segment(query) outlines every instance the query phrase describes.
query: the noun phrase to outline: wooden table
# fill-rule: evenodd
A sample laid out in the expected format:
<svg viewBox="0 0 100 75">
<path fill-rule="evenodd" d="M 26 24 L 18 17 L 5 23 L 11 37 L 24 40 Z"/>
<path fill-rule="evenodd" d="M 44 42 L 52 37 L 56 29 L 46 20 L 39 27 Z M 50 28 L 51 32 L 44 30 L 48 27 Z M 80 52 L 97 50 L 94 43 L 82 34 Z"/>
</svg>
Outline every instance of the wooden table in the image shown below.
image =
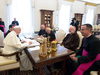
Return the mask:
<svg viewBox="0 0 100 75">
<path fill-rule="evenodd" d="M 47 54 L 47 57 L 40 57 L 39 54 L 39 50 L 34 51 L 30 51 L 30 49 L 25 49 L 25 51 L 30 60 L 35 68 L 39 68 L 39 71 L 40 75 L 44 75 L 43 72 L 43 66 L 49 65 L 60 61 L 64 61 L 64 60 L 68 59 L 70 54 L 74 53 L 74 51 L 69 50 L 59 45 L 57 47 L 57 51 L 56 52 L 52 52 L 49 54 Z"/>
</svg>

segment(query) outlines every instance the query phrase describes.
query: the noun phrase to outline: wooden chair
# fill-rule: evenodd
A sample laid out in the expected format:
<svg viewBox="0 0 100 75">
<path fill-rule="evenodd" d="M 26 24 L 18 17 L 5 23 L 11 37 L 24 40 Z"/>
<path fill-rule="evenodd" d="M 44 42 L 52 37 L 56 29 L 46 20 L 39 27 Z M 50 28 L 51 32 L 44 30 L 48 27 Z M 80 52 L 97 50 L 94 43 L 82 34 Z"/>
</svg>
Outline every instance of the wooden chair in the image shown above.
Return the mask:
<svg viewBox="0 0 100 75">
<path fill-rule="evenodd" d="M 18 55 L 23 53 L 19 51 L 18 51 L 10 54 L 6 54 L 0 53 L 0 71 L 3 71 L 12 69 L 19 68 L 19 63 L 20 57 Z M 8 59 L 4 57 L 12 56 L 15 55 L 16 55 L 16 60 L 12 59 Z"/>
</svg>

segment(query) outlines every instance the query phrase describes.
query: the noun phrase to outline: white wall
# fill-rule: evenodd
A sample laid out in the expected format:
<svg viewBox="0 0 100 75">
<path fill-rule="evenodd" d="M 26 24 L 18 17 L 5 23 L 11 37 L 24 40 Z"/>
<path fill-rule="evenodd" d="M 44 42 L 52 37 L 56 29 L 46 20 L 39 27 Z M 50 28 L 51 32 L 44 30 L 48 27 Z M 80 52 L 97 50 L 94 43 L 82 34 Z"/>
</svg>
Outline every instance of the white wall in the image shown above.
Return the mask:
<svg viewBox="0 0 100 75">
<path fill-rule="evenodd" d="M 0 18 L 3 18 L 1 19 L 5 22 L 5 26 L 6 28 L 7 18 L 7 11 L 6 4 L 7 4 L 6 0 L 0 0 Z"/>
<path fill-rule="evenodd" d="M 97 8 L 97 14 L 100 14 L 100 5 L 98 5 Z"/>
<path fill-rule="evenodd" d="M 86 11 L 85 4 L 85 2 L 76 1 L 76 0 L 73 2 L 71 2 L 63 0 L 30 0 L 33 1 L 34 13 L 34 18 L 35 22 L 34 20 L 35 27 L 34 30 L 37 31 L 41 30 L 40 29 L 41 21 L 41 15 L 40 11 L 41 9 L 50 10 L 54 10 L 53 15 L 53 24 L 57 23 L 56 22 L 56 16 L 59 14 L 56 14 L 56 10 L 60 9 L 60 8 L 62 4 L 71 5 L 71 18 L 74 17 L 74 13 L 83 13 L 83 15 Z M 3 20 L 5 23 L 6 26 L 7 22 L 7 0 L 0 0 L 0 16 Z M 98 9 L 100 9 L 100 5 L 99 4 L 96 8 L 96 12 L 95 16 L 98 14 L 100 14 L 100 10 Z M 96 17 L 95 18 L 96 20 Z"/>
<path fill-rule="evenodd" d="M 74 1 L 72 8 L 72 12 L 75 13 L 79 13 L 83 14 L 85 11 L 85 2 L 78 1 Z"/>
<path fill-rule="evenodd" d="M 85 10 L 85 2 L 78 1 L 74 1 L 72 7 L 71 18 L 73 18 L 75 13 L 79 13 L 84 14 Z"/>
<path fill-rule="evenodd" d="M 35 31 L 39 31 L 40 30 L 41 20 L 41 15 L 40 11 L 41 9 L 50 10 L 54 10 L 53 15 L 53 25 L 55 23 L 56 19 L 56 10 L 57 6 L 56 8 L 57 4 L 57 0 L 35 0 L 35 7 L 34 5 L 35 9 L 34 7 L 35 11 Z"/>
</svg>

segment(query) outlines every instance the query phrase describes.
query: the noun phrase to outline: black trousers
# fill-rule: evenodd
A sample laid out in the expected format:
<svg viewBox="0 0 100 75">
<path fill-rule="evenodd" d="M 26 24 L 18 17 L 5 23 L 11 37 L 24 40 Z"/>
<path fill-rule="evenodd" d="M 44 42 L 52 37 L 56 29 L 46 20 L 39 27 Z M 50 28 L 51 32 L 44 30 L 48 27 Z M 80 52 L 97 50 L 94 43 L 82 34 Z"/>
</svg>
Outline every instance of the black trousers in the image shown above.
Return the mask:
<svg viewBox="0 0 100 75">
<path fill-rule="evenodd" d="M 80 63 L 79 62 L 75 62 L 70 59 L 66 60 L 66 67 L 68 75 L 72 75 L 80 65 Z M 93 71 L 98 71 L 99 70 L 99 66 L 95 64 L 99 61 L 96 61 L 96 62 L 92 64 L 92 65 L 88 70 L 83 73 L 83 75 L 90 75 L 90 72 Z"/>
<path fill-rule="evenodd" d="M 67 59 L 66 62 L 66 67 L 65 65 L 67 72 L 67 74 L 65 75 L 72 75 L 76 70 L 78 68 L 80 64 L 79 62 L 75 62 L 70 59 Z M 88 70 L 83 73 L 83 75 L 90 75 L 90 72 L 93 71 L 98 71 L 99 70 L 99 66 L 95 64 L 98 62 L 96 62 L 93 64 L 92 65 Z M 57 68 L 62 68 L 62 60 L 61 62 L 55 63 L 54 66 L 55 70 Z"/>
</svg>

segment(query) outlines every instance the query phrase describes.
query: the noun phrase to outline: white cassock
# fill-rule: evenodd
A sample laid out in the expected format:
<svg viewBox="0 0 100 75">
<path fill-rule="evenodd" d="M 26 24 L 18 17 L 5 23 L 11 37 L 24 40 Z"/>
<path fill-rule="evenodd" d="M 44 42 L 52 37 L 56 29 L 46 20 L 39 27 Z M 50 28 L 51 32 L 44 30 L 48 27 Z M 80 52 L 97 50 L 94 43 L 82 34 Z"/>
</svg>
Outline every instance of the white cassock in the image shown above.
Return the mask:
<svg viewBox="0 0 100 75">
<path fill-rule="evenodd" d="M 17 36 L 16 32 L 15 31 L 11 31 L 6 37 L 3 42 L 4 42 L 5 45 L 3 49 L 3 53 L 9 54 L 20 50 L 24 48 L 29 46 L 29 43 L 26 43 L 22 44 Z M 29 59 L 23 49 L 22 54 L 21 56 L 20 54 L 20 70 L 33 70 L 32 65 Z M 14 56 L 8 57 L 6 58 L 12 59 L 16 59 L 16 58 L 15 54 Z"/>
</svg>

